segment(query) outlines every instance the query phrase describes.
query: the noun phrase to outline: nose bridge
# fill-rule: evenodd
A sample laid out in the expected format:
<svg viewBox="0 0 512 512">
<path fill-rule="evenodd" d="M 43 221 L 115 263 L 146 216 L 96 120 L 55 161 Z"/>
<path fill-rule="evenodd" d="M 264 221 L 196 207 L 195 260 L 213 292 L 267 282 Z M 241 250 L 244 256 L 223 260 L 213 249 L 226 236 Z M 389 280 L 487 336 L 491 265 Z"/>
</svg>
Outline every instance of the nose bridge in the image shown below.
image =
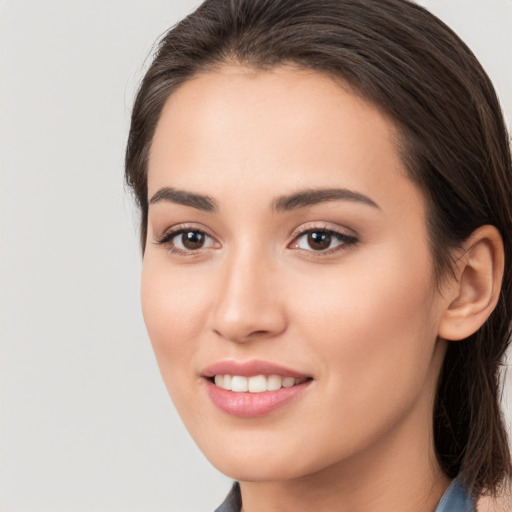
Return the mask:
<svg viewBox="0 0 512 512">
<path fill-rule="evenodd" d="M 254 240 L 242 243 L 232 250 L 225 260 L 219 294 L 216 300 L 213 317 L 213 328 L 218 334 L 227 339 L 240 342 L 262 337 L 272 337 L 283 331 L 286 324 L 284 313 L 278 299 L 278 291 L 276 285 L 277 272 L 271 256 L 260 243 L 254 243 Z"/>
</svg>

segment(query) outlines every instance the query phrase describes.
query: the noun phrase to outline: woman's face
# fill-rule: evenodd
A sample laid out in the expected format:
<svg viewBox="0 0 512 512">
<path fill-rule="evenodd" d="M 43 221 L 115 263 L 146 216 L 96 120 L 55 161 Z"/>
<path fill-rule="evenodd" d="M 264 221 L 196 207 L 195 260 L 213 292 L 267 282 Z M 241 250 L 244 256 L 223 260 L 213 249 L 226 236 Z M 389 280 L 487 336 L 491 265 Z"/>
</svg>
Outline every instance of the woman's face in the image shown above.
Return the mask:
<svg viewBox="0 0 512 512">
<path fill-rule="evenodd" d="M 200 448 L 217 468 L 236 479 L 257 481 L 301 477 L 370 457 L 411 452 L 410 457 L 429 449 L 435 387 L 445 348 L 437 338 L 438 326 L 445 305 L 435 286 L 427 237 L 424 197 L 406 174 L 397 149 L 395 126 L 383 113 L 322 74 L 285 67 L 263 72 L 227 65 L 219 70 L 198 76 L 173 93 L 166 104 L 156 130 L 149 160 L 149 222 L 142 277 L 142 311 L 163 378 L 183 421 Z"/>
</svg>

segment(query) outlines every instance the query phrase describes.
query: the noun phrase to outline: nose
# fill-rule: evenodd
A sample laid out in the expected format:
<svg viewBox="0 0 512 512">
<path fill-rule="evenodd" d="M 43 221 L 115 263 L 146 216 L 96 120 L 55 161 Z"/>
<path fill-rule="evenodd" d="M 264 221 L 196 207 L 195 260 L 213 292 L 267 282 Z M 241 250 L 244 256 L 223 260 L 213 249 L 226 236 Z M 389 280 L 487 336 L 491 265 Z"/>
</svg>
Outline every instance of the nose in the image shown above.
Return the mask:
<svg viewBox="0 0 512 512">
<path fill-rule="evenodd" d="M 238 252 L 225 262 L 218 289 L 219 293 L 212 311 L 211 325 L 214 332 L 222 338 L 239 343 L 245 343 L 253 340 L 273 338 L 285 331 L 287 322 L 284 305 L 280 299 L 280 292 L 278 288 L 278 271 L 260 252 L 248 250 Z"/>
</svg>

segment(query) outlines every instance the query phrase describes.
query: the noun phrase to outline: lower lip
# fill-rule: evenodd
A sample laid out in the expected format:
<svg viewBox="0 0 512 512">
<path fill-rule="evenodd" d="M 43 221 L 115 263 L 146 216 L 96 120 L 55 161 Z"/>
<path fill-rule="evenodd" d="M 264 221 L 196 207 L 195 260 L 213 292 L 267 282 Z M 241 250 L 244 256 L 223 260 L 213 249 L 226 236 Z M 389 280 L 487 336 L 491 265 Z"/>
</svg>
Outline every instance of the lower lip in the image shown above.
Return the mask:
<svg viewBox="0 0 512 512">
<path fill-rule="evenodd" d="M 239 392 L 228 391 L 215 385 L 210 380 L 206 379 L 205 381 L 210 398 L 214 404 L 223 411 L 231 415 L 241 417 L 256 417 L 266 415 L 278 408 L 284 405 L 303 392 L 309 385 L 313 381 L 309 380 L 288 388 L 281 388 L 275 391 L 267 391 L 259 393 Z"/>
</svg>

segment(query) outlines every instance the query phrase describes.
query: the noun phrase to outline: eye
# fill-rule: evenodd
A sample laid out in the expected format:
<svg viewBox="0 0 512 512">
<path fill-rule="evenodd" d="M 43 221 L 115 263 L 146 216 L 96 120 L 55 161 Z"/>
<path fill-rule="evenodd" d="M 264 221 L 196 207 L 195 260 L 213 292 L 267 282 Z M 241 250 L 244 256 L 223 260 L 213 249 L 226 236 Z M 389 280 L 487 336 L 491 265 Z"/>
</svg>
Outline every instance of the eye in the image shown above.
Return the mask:
<svg viewBox="0 0 512 512">
<path fill-rule="evenodd" d="M 166 245 L 170 252 L 183 255 L 189 255 L 199 250 L 214 247 L 216 243 L 212 237 L 208 235 L 203 231 L 191 228 L 182 228 L 165 232 L 162 237 L 156 241 L 157 244 L 162 245 Z"/>
<path fill-rule="evenodd" d="M 357 243 L 357 237 L 345 234 L 332 230 L 324 228 L 315 228 L 304 231 L 295 238 L 292 244 L 292 248 L 322 253 L 332 253 L 337 252 Z"/>
<path fill-rule="evenodd" d="M 175 246 L 176 247 L 183 250 L 197 250 L 204 247 L 205 245 L 210 239 L 206 234 L 200 231 L 190 230 L 186 230 L 188 231 L 183 231 L 179 234 L 175 235 L 172 240 Z"/>
</svg>

